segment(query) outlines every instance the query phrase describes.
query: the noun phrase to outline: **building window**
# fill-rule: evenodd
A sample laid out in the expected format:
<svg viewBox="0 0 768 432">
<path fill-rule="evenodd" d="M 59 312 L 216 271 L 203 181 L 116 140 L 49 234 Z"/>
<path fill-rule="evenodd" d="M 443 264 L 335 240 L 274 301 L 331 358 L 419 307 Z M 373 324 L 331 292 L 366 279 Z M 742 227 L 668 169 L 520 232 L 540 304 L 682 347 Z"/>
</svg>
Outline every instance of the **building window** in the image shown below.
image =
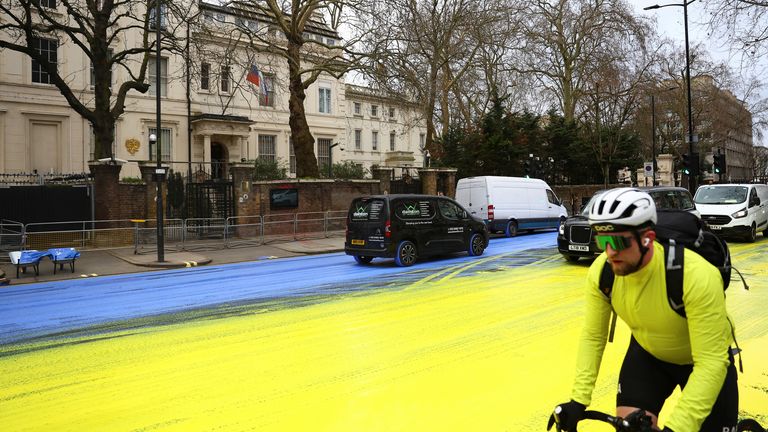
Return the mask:
<svg viewBox="0 0 768 432">
<path fill-rule="evenodd" d="M 330 160 L 329 156 L 331 143 L 332 139 L 322 138 L 317 139 L 317 144 L 318 166 L 321 168 L 327 168 Z"/>
<path fill-rule="evenodd" d="M 158 95 L 156 85 L 156 57 L 150 57 L 148 64 L 148 73 L 149 95 Z M 167 86 L 168 78 L 167 74 L 168 66 L 168 59 L 161 56 L 160 63 L 160 95 L 164 97 L 167 93 Z"/>
<path fill-rule="evenodd" d="M 372 150 L 376 151 L 377 149 L 378 151 L 378 131 L 373 131 L 372 134 Z"/>
<path fill-rule="evenodd" d="M 47 61 L 52 69 L 57 71 L 57 53 L 58 41 L 56 40 L 33 37 L 32 44 L 33 49 Z M 52 84 L 52 80 L 50 75 L 37 60 L 32 59 L 32 82 L 39 83 Z"/>
<path fill-rule="evenodd" d="M 396 134 L 393 132 L 391 132 L 389 137 L 390 145 L 390 151 L 395 151 L 395 146 Z"/>
<path fill-rule="evenodd" d="M 220 88 L 221 92 L 228 93 L 230 92 L 231 70 L 230 66 L 226 65 L 222 65 L 221 68 L 221 77 L 220 75 L 221 83 Z"/>
<path fill-rule="evenodd" d="M 160 3 L 160 29 L 165 31 L 167 24 L 167 20 L 168 16 L 166 4 Z M 156 29 L 155 25 L 156 21 L 155 15 L 156 13 L 156 7 L 152 7 L 149 12 L 149 20 L 150 26 L 148 27 L 152 30 Z"/>
<path fill-rule="evenodd" d="M 161 161 L 171 161 L 172 138 L 171 129 L 169 128 L 161 128 L 161 132 L 158 137 L 161 153 Z M 156 160 L 157 150 L 154 143 L 150 142 L 148 147 L 149 151 L 149 160 Z M 156 134 L 157 128 L 149 128 L 149 135 Z"/>
<path fill-rule="evenodd" d="M 371 105 L 371 117 L 378 117 L 378 105 Z"/>
<path fill-rule="evenodd" d="M 354 115 L 361 115 L 361 103 L 359 102 L 355 102 L 353 103 Z"/>
<path fill-rule="evenodd" d="M 264 87 L 267 92 L 261 91 L 265 89 L 260 89 L 259 100 L 259 106 L 265 106 L 274 107 L 275 103 L 274 82 L 274 74 L 262 74 L 264 82 Z"/>
<path fill-rule="evenodd" d="M 276 161 L 276 135 L 258 135 L 258 150 L 259 152 L 258 159 L 267 161 L 274 162 Z"/>
<path fill-rule="evenodd" d="M 49 8 L 54 9 L 56 8 L 56 0 L 32 0 L 31 4 L 41 7 Z"/>
<path fill-rule="evenodd" d="M 362 150 L 362 130 L 358 129 L 357 128 L 354 132 L 355 148 L 357 150 Z"/>
<path fill-rule="evenodd" d="M 331 113 L 331 88 L 319 88 L 319 112 L 329 114 Z"/>
<path fill-rule="evenodd" d="M 201 70 L 200 74 L 201 78 L 200 84 L 200 88 L 204 90 L 210 90 L 210 63 L 201 63 Z"/>
<path fill-rule="evenodd" d="M 296 160 L 293 141 L 292 138 L 289 138 L 289 167 L 290 173 L 296 174 Z"/>
<path fill-rule="evenodd" d="M 390 119 L 394 119 L 395 117 L 395 108 L 390 107 L 389 110 L 389 117 Z"/>
<path fill-rule="evenodd" d="M 419 136 L 419 149 L 423 151 L 425 150 L 425 139 L 426 137 L 424 133 L 421 133 Z"/>
<path fill-rule="evenodd" d="M 91 62 L 90 73 L 91 84 L 91 88 L 94 88 L 96 83 L 95 74 L 93 63 L 94 62 Z M 111 89 L 112 83 L 112 69 L 110 64 L 109 75 L 109 86 Z M 108 52 L 108 58 L 112 59 L 111 58 L 113 54 L 113 50 L 109 49 Z"/>
</svg>

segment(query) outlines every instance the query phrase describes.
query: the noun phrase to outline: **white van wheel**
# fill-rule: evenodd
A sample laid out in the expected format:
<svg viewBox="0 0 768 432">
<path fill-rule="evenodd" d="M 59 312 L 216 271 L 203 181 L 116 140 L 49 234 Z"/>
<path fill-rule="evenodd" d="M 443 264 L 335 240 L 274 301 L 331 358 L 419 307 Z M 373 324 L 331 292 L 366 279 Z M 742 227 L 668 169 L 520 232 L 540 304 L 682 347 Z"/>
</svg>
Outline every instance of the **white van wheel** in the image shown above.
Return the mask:
<svg viewBox="0 0 768 432">
<path fill-rule="evenodd" d="M 506 237 L 515 237 L 517 234 L 518 229 L 517 224 L 515 221 L 510 220 L 507 224 L 505 231 L 505 232 Z"/>
<path fill-rule="evenodd" d="M 746 239 L 748 242 L 752 243 L 756 241 L 756 235 L 757 237 L 756 228 L 754 222 L 751 227 L 750 231 Z"/>
</svg>

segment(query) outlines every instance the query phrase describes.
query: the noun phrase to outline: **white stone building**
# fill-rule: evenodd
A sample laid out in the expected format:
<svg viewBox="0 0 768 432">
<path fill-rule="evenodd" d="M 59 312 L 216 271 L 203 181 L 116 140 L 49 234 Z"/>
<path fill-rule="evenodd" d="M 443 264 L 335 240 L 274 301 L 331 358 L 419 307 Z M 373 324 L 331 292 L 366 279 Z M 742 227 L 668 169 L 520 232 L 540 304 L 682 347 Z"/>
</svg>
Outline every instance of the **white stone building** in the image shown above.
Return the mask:
<svg viewBox="0 0 768 432">
<path fill-rule="evenodd" d="M 190 104 L 187 103 L 187 78 L 184 56 L 163 54 L 161 61 L 162 129 L 162 160 L 182 172 L 187 163 L 225 163 L 260 158 L 278 160 L 295 176 L 295 162 L 291 148 L 288 105 L 287 64 L 285 60 L 259 54 L 254 61 L 264 74 L 269 87 L 266 95 L 245 79 L 248 67 L 212 57 L 192 59 L 189 77 Z M 91 124 L 70 108 L 60 93 L 28 56 L 9 50 L 0 50 L 0 173 L 76 173 L 88 171 L 88 162 L 94 159 Z M 370 90 L 348 84 L 323 73 L 307 90 L 304 104 L 308 123 L 315 140 L 315 152 L 320 166 L 327 165 L 331 150 L 333 163 L 348 159 L 364 166 L 423 166 L 422 151 L 426 130 L 415 105 L 381 96 Z M 150 148 L 148 136 L 156 131 L 155 58 L 151 56 L 147 82 L 152 86 L 145 95 L 132 90 L 125 103 L 126 111 L 117 121 L 113 151 L 116 158 L 129 161 L 120 173 L 124 177 L 139 177 L 137 162 L 154 159 L 155 149 Z M 40 35 L 39 50 L 45 50 L 82 101 L 93 97 L 89 58 L 80 50 L 56 35 Z M 221 29 L 216 35 L 206 34 L 206 45 L 213 50 L 224 44 L 227 29 L 237 25 L 264 29 L 280 41 L 267 19 L 246 19 L 229 9 L 196 0 L 185 0 L 201 12 L 195 25 L 216 25 Z M 331 45 L 339 43 L 338 36 L 319 21 L 313 21 L 305 35 Z M 127 78 L 127 72 L 121 69 L 112 71 L 113 88 Z M 46 0 L 45 4 L 56 12 L 63 7 L 55 0 Z M 0 31 L 0 39 L 10 37 Z M 130 45 L 130 39 L 117 42 Z"/>
</svg>

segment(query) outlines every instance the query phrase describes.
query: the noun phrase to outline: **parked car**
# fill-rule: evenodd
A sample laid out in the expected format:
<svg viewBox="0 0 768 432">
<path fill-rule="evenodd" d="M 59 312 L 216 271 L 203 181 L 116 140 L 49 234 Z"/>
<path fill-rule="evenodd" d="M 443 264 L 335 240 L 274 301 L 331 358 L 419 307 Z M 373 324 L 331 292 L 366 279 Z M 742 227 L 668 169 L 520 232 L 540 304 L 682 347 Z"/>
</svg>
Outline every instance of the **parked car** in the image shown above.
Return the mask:
<svg viewBox="0 0 768 432">
<path fill-rule="evenodd" d="M 699 186 L 694 198 L 695 205 L 702 215 L 702 220 L 707 223 L 711 230 L 726 238 L 742 238 L 749 242 L 754 242 L 759 231 L 768 237 L 768 185 L 756 184 L 715 184 Z"/>
<path fill-rule="evenodd" d="M 513 237 L 521 230 L 556 229 L 567 216 L 567 211 L 560 200 L 544 180 L 519 177 L 480 176 L 460 179 L 457 183 L 456 200 L 469 211 L 471 215 L 476 216 L 485 221 L 491 232 L 502 232 L 508 237 Z"/>
<path fill-rule="evenodd" d="M 483 221 L 470 215 L 462 206 L 452 199 L 442 196 L 420 195 L 378 195 L 357 198 L 352 201 L 347 218 L 347 227 L 345 245 L 345 254 L 352 255 L 359 264 L 369 264 L 374 257 L 394 258 L 397 266 L 410 266 L 423 256 L 465 251 L 471 256 L 481 255 L 488 245 L 489 233 Z"/>
<path fill-rule="evenodd" d="M 594 242 L 594 233 L 589 224 L 589 211 L 594 201 L 603 191 L 602 190 L 595 193 L 592 197 L 582 208 L 580 214 L 567 218 L 559 227 L 557 243 L 558 243 L 558 250 L 568 261 L 575 262 L 582 258 L 592 258 L 601 253 Z M 647 188 L 637 188 L 647 192 L 652 196 L 658 209 L 680 209 L 688 211 L 699 216 L 691 196 L 687 189 L 679 187 L 659 186 Z"/>
</svg>

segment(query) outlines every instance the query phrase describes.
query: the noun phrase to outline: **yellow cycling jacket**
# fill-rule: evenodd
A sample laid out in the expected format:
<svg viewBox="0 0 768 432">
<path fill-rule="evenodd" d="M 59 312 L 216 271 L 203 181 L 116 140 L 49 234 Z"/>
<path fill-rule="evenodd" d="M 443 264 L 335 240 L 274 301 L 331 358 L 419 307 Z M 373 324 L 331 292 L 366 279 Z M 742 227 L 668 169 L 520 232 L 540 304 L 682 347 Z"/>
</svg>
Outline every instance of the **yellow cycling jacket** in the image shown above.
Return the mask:
<svg viewBox="0 0 768 432">
<path fill-rule="evenodd" d="M 573 400 L 589 406 L 608 334 L 611 306 L 628 326 L 638 343 L 648 352 L 662 361 L 677 364 L 693 364 L 693 370 L 677 404 L 666 422 L 666 426 L 677 432 L 696 432 L 711 411 L 724 381 L 729 363 L 728 349 L 732 341 L 731 327 L 726 312 L 722 278 L 718 270 L 695 252 L 684 250 L 683 297 L 687 319 L 678 315 L 668 303 L 665 276 L 664 247 L 655 241 L 653 259 L 641 270 L 626 276 L 616 276 L 610 302 L 598 288 L 602 266 L 607 265 L 605 253 L 599 255 L 589 269 L 586 286 L 586 315 L 578 350 L 576 376 L 572 392 Z"/>
</svg>

